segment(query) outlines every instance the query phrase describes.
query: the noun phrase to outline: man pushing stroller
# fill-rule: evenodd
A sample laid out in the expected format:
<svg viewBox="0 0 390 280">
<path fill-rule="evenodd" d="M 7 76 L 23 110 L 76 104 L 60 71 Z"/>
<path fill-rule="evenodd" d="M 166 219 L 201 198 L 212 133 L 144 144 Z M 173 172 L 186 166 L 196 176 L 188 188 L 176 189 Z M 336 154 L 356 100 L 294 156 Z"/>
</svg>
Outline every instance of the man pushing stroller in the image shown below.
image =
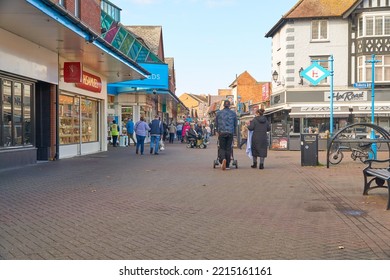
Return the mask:
<svg viewBox="0 0 390 280">
<path fill-rule="evenodd" d="M 233 137 L 235 131 L 237 127 L 237 118 L 236 113 L 229 109 L 231 104 L 229 100 L 225 100 L 223 105 L 224 109 L 218 112 L 216 118 L 215 128 L 217 133 L 219 145 L 218 146 L 218 158 L 221 165 L 221 170 L 230 169 L 230 164 L 232 151 Z"/>
</svg>

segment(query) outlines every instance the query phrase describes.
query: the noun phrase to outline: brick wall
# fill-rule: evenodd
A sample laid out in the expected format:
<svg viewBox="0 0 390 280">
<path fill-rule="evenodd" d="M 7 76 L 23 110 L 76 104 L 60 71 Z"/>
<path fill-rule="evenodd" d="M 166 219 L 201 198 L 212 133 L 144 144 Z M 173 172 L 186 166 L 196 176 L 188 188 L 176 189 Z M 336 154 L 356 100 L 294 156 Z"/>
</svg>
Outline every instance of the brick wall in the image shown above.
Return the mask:
<svg viewBox="0 0 390 280">
<path fill-rule="evenodd" d="M 101 12 L 100 4 L 102 2 L 99 0 L 65 0 L 64 8 L 71 14 L 76 17 L 75 11 L 76 13 L 76 4 L 79 3 L 80 20 L 92 30 L 99 34 L 101 33 L 101 24 L 100 20 Z M 54 3 L 58 4 L 60 0 L 50 0 Z"/>
<path fill-rule="evenodd" d="M 252 100 L 252 103 L 258 103 L 262 101 L 262 84 L 257 82 L 248 72 L 244 72 L 244 73 L 240 75 L 237 79 L 237 94 L 242 97 L 241 98 L 241 102 L 246 102 Z"/>
</svg>

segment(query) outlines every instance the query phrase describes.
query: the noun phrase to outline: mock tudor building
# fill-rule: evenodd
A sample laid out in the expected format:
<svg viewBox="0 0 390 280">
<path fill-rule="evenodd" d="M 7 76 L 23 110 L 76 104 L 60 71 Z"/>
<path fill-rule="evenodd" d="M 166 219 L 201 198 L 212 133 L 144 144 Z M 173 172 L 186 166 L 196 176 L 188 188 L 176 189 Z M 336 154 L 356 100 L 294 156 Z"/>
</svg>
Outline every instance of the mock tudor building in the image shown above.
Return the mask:
<svg viewBox="0 0 390 280">
<path fill-rule="evenodd" d="M 371 88 L 363 88 L 359 85 L 371 82 L 372 65 L 369 61 L 374 53 L 378 61 L 375 65 L 375 123 L 389 130 L 390 102 L 390 1 L 382 0 L 375 1 L 369 0 L 299 0 L 269 31 L 265 36 L 272 39 L 272 92 L 270 100 L 270 107 L 265 111 L 270 115 L 273 128 L 271 132 L 273 146 L 278 147 L 282 141 L 284 147 L 292 150 L 299 149 L 299 133 L 318 132 L 321 138 L 329 137 L 331 109 L 330 94 L 331 76 L 322 79 L 317 86 L 301 75 L 315 62 L 330 71 L 333 63 L 333 128 L 334 132 L 353 122 L 370 122 L 372 109 L 371 104 Z M 325 148 L 326 139 L 320 141 L 320 148 Z M 368 131 L 361 131 L 362 136 L 368 136 Z M 309 72 L 314 75 L 319 73 Z"/>
</svg>

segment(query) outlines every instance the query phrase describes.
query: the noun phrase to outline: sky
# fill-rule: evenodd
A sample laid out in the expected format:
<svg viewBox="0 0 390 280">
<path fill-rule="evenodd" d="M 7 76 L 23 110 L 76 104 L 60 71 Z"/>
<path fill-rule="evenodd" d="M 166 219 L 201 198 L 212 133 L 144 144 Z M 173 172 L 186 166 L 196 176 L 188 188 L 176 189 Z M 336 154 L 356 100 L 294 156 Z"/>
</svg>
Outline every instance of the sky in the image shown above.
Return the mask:
<svg viewBox="0 0 390 280">
<path fill-rule="evenodd" d="M 184 93 L 218 95 L 218 89 L 228 89 L 230 84 L 235 80 L 236 76 L 247 70 L 258 82 L 271 81 L 271 38 L 265 38 L 265 35 L 299 0 L 275 0 L 271 1 L 257 0 L 109 0 L 121 9 L 121 23 L 125 25 L 145 25 L 162 26 L 164 50 L 165 57 L 173 57 L 176 76 L 176 95 L 179 96 Z"/>
</svg>

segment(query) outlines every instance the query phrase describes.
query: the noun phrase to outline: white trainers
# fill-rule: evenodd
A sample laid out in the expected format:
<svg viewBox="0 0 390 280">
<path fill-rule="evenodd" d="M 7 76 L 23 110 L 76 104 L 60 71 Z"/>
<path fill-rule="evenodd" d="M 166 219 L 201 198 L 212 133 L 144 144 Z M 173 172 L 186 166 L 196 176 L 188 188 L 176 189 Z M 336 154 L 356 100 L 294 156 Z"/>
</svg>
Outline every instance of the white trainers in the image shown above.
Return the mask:
<svg viewBox="0 0 390 280">
<path fill-rule="evenodd" d="M 223 170 L 226 170 L 226 159 L 223 159 L 221 166 L 222 171 Z"/>
</svg>

